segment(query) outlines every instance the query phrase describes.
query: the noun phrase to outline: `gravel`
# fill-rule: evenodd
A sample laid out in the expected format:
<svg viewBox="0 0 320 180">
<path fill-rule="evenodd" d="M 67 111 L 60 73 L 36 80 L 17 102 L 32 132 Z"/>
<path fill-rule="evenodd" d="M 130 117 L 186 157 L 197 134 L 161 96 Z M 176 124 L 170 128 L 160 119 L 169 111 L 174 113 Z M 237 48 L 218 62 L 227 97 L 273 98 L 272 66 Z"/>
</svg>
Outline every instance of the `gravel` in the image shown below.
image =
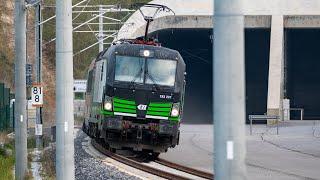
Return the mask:
<svg viewBox="0 0 320 180">
<path fill-rule="evenodd" d="M 119 171 L 117 168 L 108 166 L 100 160 L 93 157 L 87 153 L 85 151 L 82 147 L 82 142 L 84 142 L 85 137 L 87 137 L 80 129 L 77 133 L 75 141 L 75 178 L 78 180 L 94 180 L 107 179 L 118 180 L 122 179 L 129 180 L 137 180 L 140 178 L 135 177 Z"/>
</svg>

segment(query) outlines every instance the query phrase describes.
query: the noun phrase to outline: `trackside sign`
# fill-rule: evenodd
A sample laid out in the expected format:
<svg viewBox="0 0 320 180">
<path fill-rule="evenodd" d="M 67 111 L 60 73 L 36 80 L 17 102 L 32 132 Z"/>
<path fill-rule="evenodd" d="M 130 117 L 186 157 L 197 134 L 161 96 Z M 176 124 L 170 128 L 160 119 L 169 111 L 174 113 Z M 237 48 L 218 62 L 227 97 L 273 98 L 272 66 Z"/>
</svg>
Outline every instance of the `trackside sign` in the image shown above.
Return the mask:
<svg viewBox="0 0 320 180">
<path fill-rule="evenodd" d="M 31 95 L 32 106 L 37 107 L 42 107 L 43 105 L 43 86 L 40 84 L 33 84 L 31 90 L 32 97 Z"/>
<path fill-rule="evenodd" d="M 87 80 L 74 80 L 74 92 L 84 92 L 82 93 L 86 92 L 87 86 Z"/>
</svg>

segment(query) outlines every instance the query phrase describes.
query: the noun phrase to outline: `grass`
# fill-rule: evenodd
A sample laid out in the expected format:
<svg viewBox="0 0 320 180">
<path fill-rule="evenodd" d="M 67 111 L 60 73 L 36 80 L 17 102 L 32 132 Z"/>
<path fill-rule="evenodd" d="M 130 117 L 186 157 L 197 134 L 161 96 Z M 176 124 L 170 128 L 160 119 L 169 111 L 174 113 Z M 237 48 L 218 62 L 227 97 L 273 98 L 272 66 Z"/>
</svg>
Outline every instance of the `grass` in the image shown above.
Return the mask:
<svg viewBox="0 0 320 180">
<path fill-rule="evenodd" d="M 54 161 L 55 155 L 55 153 L 53 149 L 49 149 L 44 151 L 43 150 L 42 156 L 40 160 L 42 164 L 41 175 L 44 179 L 51 180 L 57 179 L 56 178 L 55 165 Z"/>
<path fill-rule="evenodd" d="M 7 179 L 10 180 L 8 179 L 13 179 L 13 170 L 12 172 L 14 164 L 15 161 L 13 156 L 7 157 L 3 157 L 5 156 L 0 155 L 0 179 L 5 179 L 3 180 Z"/>
<path fill-rule="evenodd" d="M 0 142 L 3 142 L 4 144 L 4 148 L 0 148 L 0 179 L 13 179 L 13 168 L 15 161 L 14 156 L 14 152 L 13 152 L 11 156 L 6 156 L 5 153 L 5 149 L 9 149 L 13 151 L 14 151 L 14 145 L 14 141 L 7 138 L 6 133 L 0 133 Z"/>
<path fill-rule="evenodd" d="M 7 138 L 6 133 L 0 133 L 0 142 L 4 142 L 4 148 L 0 148 L 0 180 L 9 180 L 14 179 L 13 171 L 14 163 L 15 165 L 14 148 L 14 140 Z M 33 179 L 31 168 L 31 164 L 33 157 L 32 153 L 28 153 L 28 170 L 24 179 L 29 180 Z M 54 162 L 50 159 L 46 152 L 47 151 L 45 151 L 41 160 L 43 163 L 43 169 L 48 169 L 51 165 L 49 164 Z M 35 136 L 30 136 L 32 137 L 28 137 L 28 149 L 32 149 L 36 147 L 36 141 Z M 46 136 L 43 137 L 43 141 L 44 147 L 45 147 L 49 146 L 50 140 L 50 138 Z M 55 179 L 54 176 L 55 172 L 52 173 L 47 171 L 43 171 L 47 174 L 45 179 Z M 11 156 L 6 156 L 5 153 L 5 149 L 9 149 L 13 151 Z M 54 169 L 54 164 L 53 167 Z"/>
<path fill-rule="evenodd" d="M 74 125 L 77 126 L 82 126 L 83 125 L 84 117 L 80 116 L 76 116 L 75 114 L 74 119 Z"/>
<path fill-rule="evenodd" d="M 50 148 L 46 150 L 44 150 L 42 151 L 41 156 L 39 161 L 41 162 L 42 166 L 40 174 L 43 178 L 44 179 L 48 180 L 52 180 L 56 179 L 55 176 L 55 167 L 54 160 L 55 152 Z M 31 136 L 29 137 L 28 138 L 28 149 L 32 149 L 36 148 L 36 140 L 35 136 Z M 44 148 L 48 147 L 51 142 L 50 138 L 46 136 L 43 136 L 43 148 Z M 28 162 L 32 162 L 34 154 L 30 153 L 28 155 Z M 31 171 L 30 171 L 25 179 L 32 179 L 32 175 Z M 28 163 L 28 166 L 30 166 L 30 163 Z"/>
<path fill-rule="evenodd" d="M 27 145 L 28 149 L 32 149 L 36 148 L 36 140 L 35 136 L 32 136 L 28 137 Z M 42 137 L 43 143 L 43 147 L 48 147 L 50 142 L 51 142 L 50 138 L 48 136 L 44 136 Z"/>
</svg>

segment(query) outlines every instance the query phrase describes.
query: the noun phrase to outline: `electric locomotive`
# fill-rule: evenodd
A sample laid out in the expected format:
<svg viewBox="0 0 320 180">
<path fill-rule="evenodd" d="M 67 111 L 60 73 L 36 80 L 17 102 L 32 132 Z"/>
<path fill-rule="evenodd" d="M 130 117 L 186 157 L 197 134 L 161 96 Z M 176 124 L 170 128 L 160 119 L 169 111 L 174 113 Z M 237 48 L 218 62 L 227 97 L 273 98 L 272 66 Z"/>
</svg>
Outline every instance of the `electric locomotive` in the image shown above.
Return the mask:
<svg viewBox="0 0 320 180">
<path fill-rule="evenodd" d="M 103 139 L 109 146 L 112 150 L 121 149 L 131 149 L 135 151 L 147 152 L 157 156 L 162 152 L 166 152 L 168 148 L 178 146 L 180 133 L 179 128 L 183 115 L 183 111 L 185 88 L 186 83 L 185 78 L 186 65 L 179 52 L 161 46 L 153 40 L 140 38 L 135 40 L 123 40 L 115 43 L 106 50 L 100 53 L 90 66 L 88 73 L 88 80 L 86 96 L 86 115 L 83 127 L 84 130 L 90 137 Z"/>
</svg>

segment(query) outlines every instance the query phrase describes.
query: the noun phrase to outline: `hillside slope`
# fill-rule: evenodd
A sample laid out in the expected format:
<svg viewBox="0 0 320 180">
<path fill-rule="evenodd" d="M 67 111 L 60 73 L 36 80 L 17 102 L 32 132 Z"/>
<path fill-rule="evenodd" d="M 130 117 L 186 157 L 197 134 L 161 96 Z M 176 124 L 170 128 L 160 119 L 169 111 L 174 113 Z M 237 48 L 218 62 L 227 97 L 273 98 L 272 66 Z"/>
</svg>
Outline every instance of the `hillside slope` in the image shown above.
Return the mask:
<svg viewBox="0 0 320 180">
<path fill-rule="evenodd" d="M 48 70 L 46 72 L 44 75 L 44 81 L 49 84 L 46 84 L 47 89 L 45 97 L 45 102 L 46 102 L 44 111 L 45 115 L 45 119 L 51 124 L 54 122 L 55 110 L 55 83 L 55 43 L 50 41 L 55 37 L 55 21 L 53 20 L 45 24 L 43 28 L 44 49 L 44 63 L 47 65 L 43 68 Z M 73 36 L 73 40 L 74 54 L 78 54 L 77 55 L 74 56 L 74 79 L 82 79 L 86 77 L 86 73 L 89 66 L 92 60 L 97 56 L 98 52 L 98 45 L 87 50 L 79 54 L 77 53 L 81 50 L 98 41 L 97 40 L 93 33 L 78 33 L 74 32 Z M 112 5 L 119 4 L 123 7 L 128 8 L 136 7 L 135 3 L 146 3 L 150 1 L 148 0 L 91 0 L 86 1 L 88 4 L 84 3 L 83 5 L 97 5 L 101 4 L 106 5 Z M 73 14 L 74 18 L 73 23 L 75 28 L 80 23 L 85 22 L 93 17 L 94 13 L 86 14 L 88 13 L 82 13 L 78 14 Z M 43 20 L 47 19 L 51 17 L 55 14 L 55 8 L 47 6 L 43 11 Z M 123 19 L 123 22 L 129 17 L 127 13 L 108 13 L 107 15 L 110 17 L 114 17 L 118 19 Z M 77 30 L 87 31 L 91 29 L 97 30 L 99 25 L 91 25 L 89 26 L 84 26 Z M 103 29 L 113 30 L 117 30 L 121 28 L 120 24 L 116 25 L 105 25 Z M 55 5 L 55 0 L 45 0 L 44 3 L 46 5 Z M 83 0 L 73 0 L 73 4 L 77 4 Z M 98 19 L 97 19 L 91 23 L 99 23 Z M 104 22 L 113 22 L 105 20 Z M 86 10 L 94 10 L 89 8 Z M 79 10 L 85 10 L 80 8 Z"/>
<path fill-rule="evenodd" d="M 13 30 L 13 1 L 1 0 L 0 1 L 0 69 L 1 67 L 0 76 L 0 82 L 4 82 L 8 87 L 13 88 L 13 74 L 14 64 L 13 60 L 14 56 L 13 51 L 14 47 Z"/>
<path fill-rule="evenodd" d="M 0 78 L 0 82 L 5 82 L 7 86 L 13 89 L 14 87 L 14 0 L 0 0 Z M 55 38 L 55 18 L 43 26 L 43 75 L 43 80 L 45 88 L 44 105 L 43 111 L 44 115 L 44 125 L 47 126 L 54 124 L 55 114 L 55 45 L 54 41 L 49 43 L 51 39 Z M 96 56 L 98 52 L 98 46 L 96 46 L 78 55 L 74 56 L 74 79 L 80 79 L 85 78 L 87 69 L 90 63 Z M 27 53 L 27 62 L 33 64 L 34 60 L 34 11 L 32 8 L 28 10 Z M 74 33 L 74 54 L 97 41 L 96 37 L 91 33 L 80 34 L 78 33 Z M 121 4 L 122 7 L 132 8 L 134 3 L 145 3 L 150 0 L 88 0 L 88 5 L 94 5 L 103 4 L 107 5 L 114 4 Z M 47 19 L 55 14 L 55 0 L 43 0 L 44 7 L 43 8 L 43 20 Z M 74 21 L 74 23 L 80 23 L 92 18 L 92 14 L 81 13 Z M 119 13 L 117 14 L 108 14 L 108 16 L 114 16 L 125 21 L 129 16 L 125 13 Z M 120 29 L 121 25 L 117 25 L 109 26 L 105 26 L 105 29 Z M 79 2 L 83 0 L 73 0 L 73 5 Z M 88 30 L 89 26 L 85 26 L 80 30 Z M 98 29 L 93 24 L 91 28 Z"/>
</svg>

